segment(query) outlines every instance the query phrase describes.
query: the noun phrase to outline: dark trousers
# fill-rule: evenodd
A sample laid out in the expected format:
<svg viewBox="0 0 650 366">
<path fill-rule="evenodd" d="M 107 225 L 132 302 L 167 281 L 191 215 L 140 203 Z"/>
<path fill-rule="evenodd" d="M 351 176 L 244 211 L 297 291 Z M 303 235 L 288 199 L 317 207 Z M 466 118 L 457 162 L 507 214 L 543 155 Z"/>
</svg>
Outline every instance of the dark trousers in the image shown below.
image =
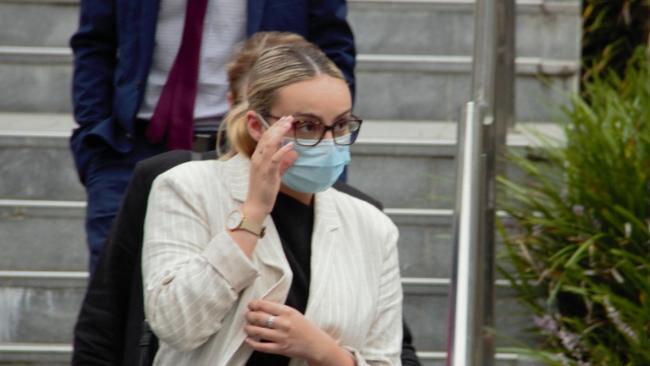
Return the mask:
<svg viewBox="0 0 650 366">
<path fill-rule="evenodd" d="M 136 164 L 140 161 L 165 151 L 164 144 L 151 144 L 142 136 L 137 136 L 134 148 L 130 154 L 119 154 L 108 147 L 93 157 L 85 173 L 85 183 L 87 195 L 86 222 L 86 233 L 89 250 L 89 271 L 93 274 L 103 248 L 113 221 L 120 206 L 124 193 L 129 182 Z"/>
</svg>

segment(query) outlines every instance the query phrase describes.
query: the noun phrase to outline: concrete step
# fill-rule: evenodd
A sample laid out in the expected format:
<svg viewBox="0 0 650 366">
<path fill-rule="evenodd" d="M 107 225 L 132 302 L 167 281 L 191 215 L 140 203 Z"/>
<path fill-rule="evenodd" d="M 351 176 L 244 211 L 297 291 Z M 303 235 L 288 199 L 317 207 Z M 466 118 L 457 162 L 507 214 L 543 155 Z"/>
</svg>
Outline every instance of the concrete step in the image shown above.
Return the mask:
<svg viewBox="0 0 650 366">
<path fill-rule="evenodd" d="M 0 22 L 3 26 L 0 35 L 0 44 L 10 46 L 60 47 L 67 47 L 69 39 L 78 26 L 79 18 L 79 0 L 43 0 L 45 1 L 0 0 Z"/>
<path fill-rule="evenodd" d="M 87 269 L 87 252 L 84 225 L 85 202 L 0 200 L 0 232 L 4 233 L 0 239 L 0 245 L 3 249 L 3 254 L 0 258 L 0 269 L 18 271 L 82 271 Z M 400 229 L 400 262 L 403 277 L 449 277 L 451 272 L 451 210 L 413 209 L 389 209 L 387 213 Z"/>
<path fill-rule="evenodd" d="M 0 245 L 3 249 L 3 254 L 0 258 L 0 269 L 17 271 L 24 270 L 51 271 L 82 271 L 88 269 L 88 250 L 86 244 L 84 223 L 85 213 L 85 202 L 47 201 L 14 201 L 0 200 L 0 230 L 3 234 L 0 238 Z"/>
<path fill-rule="evenodd" d="M 7 343 L 0 343 L 0 365 L 5 366 L 60 366 L 69 365 L 69 361 L 71 357 L 72 348 L 69 344 Z M 495 358 L 496 360 L 496 366 L 514 366 L 523 365 L 530 366 L 541 365 L 524 360 L 513 354 L 501 353 L 497 353 Z M 417 352 L 423 366 L 444 366 L 446 354 L 443 352 Z"/>
<path fill-rule="evenodd" d="M 72 339 L 72 326 L 76 318 L 85 290 L 88 275 L 84 272 L 43 272 L 37 273 L 1 271 L 0 276 L 0 335 L 0 342 L 53 343 L 70 343 Z"/>
<path fill-rule="evenodd" d="M 471 55 L 473 50 L 474 8 L 476 2 L 469 0 L 349 0 L 349 20 L 355 34 L 355 40 L 360 53 L 377 54 L 461 55 Z M 573 0 L 524 0 L 518 0 L 517 5 L 516 32 L 516 54 L 521 57 L 538 57 L 577 60 L 580 54 L 580 39 L 581 33 L 580 2 Z"/>
<path fill-rule="evenodd" d="M 388 54 L 455 55 L 472 55 L 474 1 L 460 0 L 350 0 L 348 5 L 349 11 L 348 19 L 354 30 L 357 47 L 360 53 Z M 579 1 L 518 0 L 517 15 L 517 55 L 527 57 L 563 58 L 575 60 L 579 59 L 580 21 Z M 67 47 L 69 39 L 78 26 L 78 0 L 0 0 L 0 24 L 4 25 L 0 37 L 0 46 Z"/>
<path fill-rule="evenodd" d="M 29 114 L 9 114 L 1 113 L 0 118 L 0 168 L 3 178 L 0 182 L 0 199 L 34 199 L 47 200 L 51 199 L 62 200 L 85 200 L 85 193 L 80 185 L 69 148 L 68 141 L 73 125 L 70 115 L 61 115 L 45 114 L 41 115 Z"/>
<path fill-rule="evenodd" d="M 382 201 L 386 207 L 403 208 L 451 208 L 453 199 L 455 167 L 453 158 L 455 154 L 455 123 L 435 122 L 383 121 L 366 121 L 360 137 L 352 149 L 353 157 L 349 170 L 349 182 L 353 185 Z M 4 179 L 0 180 L 0 199 L 85 201 L 85 194 L 77 179 L 68 145 L 68 137 L 74 125 L 69 116 L 45 114 L 0 114 L 0 160 Z M 531 142 L 525 132 L 527 128 L 548 132 L 556 129 L 553 124 L 520 124 L 508 139 L 511 146 L 525 146 Z"/>
<path fill-rule="evenodd" d="M 471 98 L 471 56 L 374 55 L 363 54 L 358 56 L 357 77 L 357 99 L 355 110 L 362 117 L 372 119 L 396 119 L 457 121 L 460 107 Z M 564 104 L 568 93 L 577 89 L 578 63 L 574 61 L 519 57 L 516 62 L 515 99 L 515 113 L 517 121 L 523 122 L 552 120 L 560 106 Z"/>
<path fill-rule="evenodd" d="M 358 57 L 357 78 L 358 83 L 356 112 L 365 119 L 390 119 L 456 121 L 461 105 L 469 100 L 471 88 L 471 56 L 372 55 L 361 53 Z M 0 92 L 0 110 L 11 112 L 68 112 L 71 108 L 70 96 L 71 56 L 67 48 L 0 47 L 0 76 L 5 86 Z M 516 96 L 517 121 L 550 121 L 569 92 L 576 90 L 579 67 L 577 61 L 531 58 L 518 58 L 517 63 Z"/>
<path fill-rule="evenodd" d="M 0 343 L 70 343 L 74 324 L 81 301 L 85 292 L 86 276 L 85 272 L 0 272 Z M 448 279 L 425 278 L 405 278 L 403 280 L 405 297 L 404 314 L 412 329 L 416 346 L 419 351 L 440 351 L 445 349 L 448 308 L 447 294 L 449 283 Z M 522 330 L 533 322 L 530 316 L 513 298 L 511 289 L 506 286 L 498 285 L 496 330 L 498 335 L 496 344 L 500 347 L 514 345 L 515 341 L 529 338 Z"/>
</svg>

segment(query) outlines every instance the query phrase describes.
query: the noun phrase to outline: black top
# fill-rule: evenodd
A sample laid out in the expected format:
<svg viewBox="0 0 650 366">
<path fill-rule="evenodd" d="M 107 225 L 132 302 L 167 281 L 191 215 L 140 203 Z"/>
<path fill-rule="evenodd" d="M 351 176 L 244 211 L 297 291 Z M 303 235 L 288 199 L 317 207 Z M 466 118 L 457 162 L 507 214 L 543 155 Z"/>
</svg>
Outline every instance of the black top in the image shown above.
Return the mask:
<svg viewBox="0 0 650 366">
<path fill-rule="evenodd" d="M 272 211 L 271 216 L 278 232 L 284 252 L 293 273 L 292 283 L 285 304 L 299 311 L 304 314 L 307 304 L 309 293 L 311 262 L 311 240 L 314 218 L 313 205 L 308 206 L 280 192 Z M 290 360 L 288 357 L 263 353 L 255 351 L 249 359 L 246 365 L 283 366 L 288 365 Z"/>
</svg>

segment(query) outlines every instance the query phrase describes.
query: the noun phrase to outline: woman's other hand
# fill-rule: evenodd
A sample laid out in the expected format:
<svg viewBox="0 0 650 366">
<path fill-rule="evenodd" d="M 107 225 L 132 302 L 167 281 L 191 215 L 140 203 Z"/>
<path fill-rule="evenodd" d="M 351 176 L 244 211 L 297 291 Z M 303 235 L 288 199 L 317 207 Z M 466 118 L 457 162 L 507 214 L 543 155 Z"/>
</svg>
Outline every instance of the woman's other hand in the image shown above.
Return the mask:
<svg viewBox="0 0 650 366">
<path fill-rule="evenodd" d="M 327 365 L 338 366 L 355 364 L 352 354 L 340 347 L 335 340 L 313 323 L 304 317 L 302 313 L 288 306 L 264 300 L 260 299 L 249 302 L 249 310 L 246 314 L 247 324 L 244 329 L 248 336 L 245 342 L 255 350 L 260 352 L 283 355 L 292 358 L 300 358 L 305 360 L 312 366 L 323 366 Z"/>
<path fill-rule="evenodd" d="M 250 218 L 263 220 L 265 216 L 272 211 L 281 183 L 282 175 L 297 158 L 297 154 L 293 149 L 293 141 L 282 146 L 282 142 L 285 135 L 292 127 L 293 117 L 289 116 L 280 119 L 263 132 L 257 143 L 256 149 L 251 157 L 251 163 L 248 195 L 241 210 Z"/>
</svg>

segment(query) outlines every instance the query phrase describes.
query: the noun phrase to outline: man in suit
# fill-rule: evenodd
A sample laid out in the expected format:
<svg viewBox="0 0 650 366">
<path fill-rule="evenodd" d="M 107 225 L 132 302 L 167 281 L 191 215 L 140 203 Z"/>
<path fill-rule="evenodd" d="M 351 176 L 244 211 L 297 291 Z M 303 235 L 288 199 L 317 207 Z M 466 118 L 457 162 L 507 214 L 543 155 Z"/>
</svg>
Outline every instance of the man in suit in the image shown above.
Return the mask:
<svg viewBox="0 0 650 366">
<path fill-rule="evenodd" d="M 94 269 L 109 229 L 135 165 L 139 161 L 167 150 L 178 149 L 200 149 L 207 137 L 213 135 L 227 109 L 225 65 L 236 43 L 256 32 L 266 30 L 286 31 L 300 34 L 321 48 L 343 72 L 352 90 L 354 86 L 355 49 L 351 30 L 346 20 L 346 0 L 289 0 L 285 1 L 257 0 L 195 0 L 189 1 L 153 0 L 81 0 L 80 27 L 70 41 L 74 54 L 73 99 L 75 119 L 79 125 L 72 134 L 71 146 L 79 176 L 87 191 L 86 231 L 90 254 L 90 270 Z"/>
<path fill-rule="evenodd" d="M 150 188 L 154 179 L 160 174 L 177 165 L 192 159 L 192 152 L 184 150 L 177 150 L 156 156 L 138 163 L 111 232 L 105 251 L 101 255 L 97 270 L 91 278 L 74 330 L 74 347 L 72 365 L 117 366 L 144 366 L 150 363 L 157 347 L 156 338 L 150 333 L 144 333 L 145 337 L 141 339 L 144 315 L 141 267 L 141 257 L 144 221 Z M 401 359 L 404 366 L 420 366 L 413 346 L 410 331 L 405 323 Z M 382 203 L 346 184 L 338 182 L 334 187 L 339 190 L 366 201 L 381 209 Z M 199 156 L 194 155 L 194 159 L 208 159 L 215 158 L 214 151 Z"/>
</svg>

